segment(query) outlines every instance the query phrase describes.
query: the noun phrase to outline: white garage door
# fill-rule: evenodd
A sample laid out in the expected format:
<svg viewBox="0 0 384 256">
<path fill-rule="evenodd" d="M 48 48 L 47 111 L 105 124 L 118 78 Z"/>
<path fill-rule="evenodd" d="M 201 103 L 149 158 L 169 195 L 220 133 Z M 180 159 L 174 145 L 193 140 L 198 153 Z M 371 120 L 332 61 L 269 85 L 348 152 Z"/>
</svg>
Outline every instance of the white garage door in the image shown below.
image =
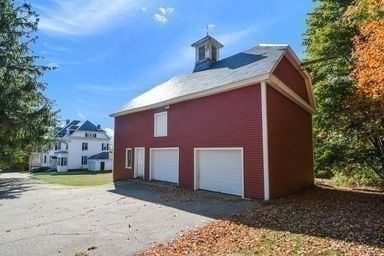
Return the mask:
<svg viewBox="0 0 384 256">
<path fill-rule="evenodd" d="M 178 183 L 179 161 L 179 150 L 176 148 L 164 148 L 160 149 L 151 149 L 151 178 L 157 180 L 166 181 L 171 182 Z"/>
<path fill-rule="evenodd" d="M 231 194 L 236 195 L 243 196 L 243 168 L 242 149 L 224 149 L 196 149 L 195 154 L 195 160 L 197 188 Z"/>
</svg>

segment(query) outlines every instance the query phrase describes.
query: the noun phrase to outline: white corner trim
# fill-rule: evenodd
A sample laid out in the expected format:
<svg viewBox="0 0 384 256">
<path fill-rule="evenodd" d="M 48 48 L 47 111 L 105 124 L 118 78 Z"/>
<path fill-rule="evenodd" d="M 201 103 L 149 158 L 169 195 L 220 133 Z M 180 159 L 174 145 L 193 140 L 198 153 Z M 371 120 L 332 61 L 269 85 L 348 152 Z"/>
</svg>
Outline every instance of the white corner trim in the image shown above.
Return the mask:
<svg viewBox="0 0 384 256">
<path fill-rule="evenodd" d="M 197 183 L 198 179 L 197 174 L 197 150 L 199 149 L 195 148 L 194 149 L 194 161 L 193 159 L 194 166 L 193 164 L 194 168 L 194 190 L 197 190 L 198 189 L 198 185 Z"/>
<path fill-rule="evenodd" d="M 261 84 L 261 99 L 262 121 L 262 132 L 263 154 L 263 166 L 264 188 L 264 200 L 269 200 L 270 198 L 270 192 L 269 171 L 269 158 L 268 143 L 268 139 L 267 108 L 267 85 L 265 81 L 264 80 Z"/>
<path fill-rule="evenodd" d="M 316 111 L 315 110 L 314 107 L 309 104 L 299 96 L 288 86 L 282 81 L 274 75 L 270 74 L 268 81 L 272 87 L 290 99 L 298 105 L 303 108 L 308 112 L 312 114 Z"/>
</svg>

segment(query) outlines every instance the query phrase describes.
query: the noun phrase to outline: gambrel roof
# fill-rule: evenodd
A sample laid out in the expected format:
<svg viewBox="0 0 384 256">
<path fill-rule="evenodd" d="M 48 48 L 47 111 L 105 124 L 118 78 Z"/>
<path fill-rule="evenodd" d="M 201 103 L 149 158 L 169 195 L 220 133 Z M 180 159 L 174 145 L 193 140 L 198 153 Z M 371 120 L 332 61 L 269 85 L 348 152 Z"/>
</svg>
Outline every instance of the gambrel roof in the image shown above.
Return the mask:
<svg viewBox="0 0 384 256">
<path fill-rule="evenodd" d="M 163 106 L 192 99 L 210 95 L 224 91 L 238 88 L 259 82 L 267 80 L 280 60 L 287 54 L 292 55 L 291 58 L 297 62 L 297 67 L 301 63 L 288 45 L 269 45 L 261 44 L 246 51 L 245 51 L 215 62 L 207 69 L 202 71 L 183 74 L 172 78 L 164 83 L 156 86 L 152 89 L 127 102 L 119 109 L 111 115 L 113 117 L 141 111 Z"/>
</svg>

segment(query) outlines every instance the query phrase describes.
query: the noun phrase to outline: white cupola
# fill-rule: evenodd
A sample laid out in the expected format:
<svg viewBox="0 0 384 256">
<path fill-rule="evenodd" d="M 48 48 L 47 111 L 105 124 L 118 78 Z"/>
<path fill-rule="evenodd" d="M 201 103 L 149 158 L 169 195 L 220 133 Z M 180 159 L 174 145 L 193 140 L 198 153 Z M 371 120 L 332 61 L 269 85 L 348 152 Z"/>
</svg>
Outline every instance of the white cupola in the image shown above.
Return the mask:
<svg viewBox="0 0 384 256">
<path fill-rule="evenodd" d="M 219 60 L 219 51 L 223 46 L 222 44 L 212 37 L 208 35 L 203 38 L 199 40 L 190 46 L 195 47 L 195 57 L 196 55 L 195 63 L 195 67 L 193 71 L 194 72 L 196 72 L 208 69 L 213 63 Z"/>
</svg>

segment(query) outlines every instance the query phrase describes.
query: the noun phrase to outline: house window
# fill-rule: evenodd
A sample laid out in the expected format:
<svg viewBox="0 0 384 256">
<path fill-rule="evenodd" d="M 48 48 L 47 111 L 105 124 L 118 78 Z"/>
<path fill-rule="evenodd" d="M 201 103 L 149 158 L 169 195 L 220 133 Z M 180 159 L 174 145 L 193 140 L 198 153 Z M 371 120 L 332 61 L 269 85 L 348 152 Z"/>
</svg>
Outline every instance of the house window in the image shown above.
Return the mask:
<svg viewBox="0 0 384 256">
<path fill-rule="evenodd" d="M 198 60 L 200 61 L 204 59 L 205 59 L 205 45 L 204 45 L 198 48 Z"/>
<path fill-rule="evenodd" d="M 83 152 L 84 150 L 88 150 L 88 143 L 87 142 L 83 142 L 82 144 L 82 148 Z"/>
<path fill-rule="evenodd" d="M 97 135 L 96 134 L 95 132 L 93 135 L 93 136 L 95 139 Z"/>
<path fill-rule="evenodd" d="M 61 150 L 61 142 L 56 142 L 55 145 L 55 150 Z"/>
<path fill-rule="evenodd" d="M 212 60 L 217 61 L 217 48 L 215 46 L 211 46 L 211 56 L 212 54 L 211 58 Z"/>
<path fill-rule="evenodd" d="M 87 165 L 87 156 L 82 156 L 81 163 L 83 165 Z"/>
<path fill-rule="evenodd" d="M 47 157 L 48 156 L 44 155 L 44 161 L 42 162 L 47 163 Z"/>
<path fill-rule="evenodd" d="M 67 157 L 59 157 L 58 160 L 58 166 L 67 166 Z"/>
<path fill-rule="evenodd" d="M 154 136 L 156 137 L 160 137 L 167 136 L 167 112 L 163 112 L 159 113 L 156 113 L 154 116 Z"/>
<path fill-rule="evenodd" d="M 132 148 L 126 148 L 126 157 L 125 168 L 130 169 L 132 169 L 133 157 L 132 152 Z"/>
<path fill-rule="evenodd" d="M 107 143 L 102 143 L 102 151 L 106 151 L 109 150 L 109 144 Z"/>
<path fill-rule="evenodd" d="M 87 133 L 85 133 L 85 137 L 89 137 L 89 134 Z"/>
</svg>

